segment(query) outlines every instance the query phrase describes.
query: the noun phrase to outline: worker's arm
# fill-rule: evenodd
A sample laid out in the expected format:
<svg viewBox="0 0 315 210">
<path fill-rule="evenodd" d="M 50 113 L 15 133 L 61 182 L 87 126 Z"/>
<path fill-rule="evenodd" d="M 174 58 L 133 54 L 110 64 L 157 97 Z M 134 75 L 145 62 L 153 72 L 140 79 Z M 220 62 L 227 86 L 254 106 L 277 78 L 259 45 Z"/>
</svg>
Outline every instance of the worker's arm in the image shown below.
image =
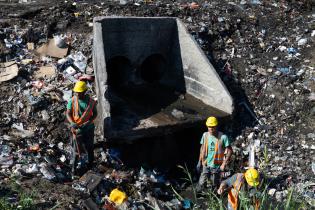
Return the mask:
<svg viewBox="0 0 315 210">
<path fill-rule="evenodd" d="M 217 192 L 220 196 L 227 188 L 227 186 L 225 182 L 222 182 L 220 185 L 220 186 L 217 191 Z"/>
<path fill-rule="evenodd" d="M 228 189 L 232 187 L 233 185 L 233 184 L 237 178 L 237 174 L 234 174 L 233 176 L 221 182 L 220 187 L 218 189 L 217 193 L 220 195 Z"/>
<path fill-rule="evenodd" d="M 93 111 L 93 115 L 91 121 L 91 122 L 95 122 L 94 121 L 97 117 L 97 113 L 98 115 L 96 106 L 95 104 Z"/>
<path fill-rule="evenodd" d="M 70 99 L 67 104 L 66 117 L 67 119 L 70 124 L 74 124 L 75 123 L 72 117 L 72 112 L 71 114 L 72 108 L 72 99 Z"/>
<path fill-rule="evenodd" d="M 97 113 L 98 115 L 97 111 L 96 104 L 93 109 L 93 114 L 91 118 L 92 119 L 90 119 L 86 122 L 81 125 L 81 127 L 84 127 L 94 122 L 94 121 L 97 117 Z"/>
<path fill-rule="evenodd" d="M 74 122 L 71 115 L 71 110 L 67 109 L 66 112 L 66 117 L 68 121 L 71 125 L 72 122 L 73 124 Z"/>
<path fill-rule="evenodd" d="M 225 171 L 224 170 L 226 166 L 229 162 L 231 158 L 233 152 L 230 142 L 229 137 L 228 139 L 227 135 L 223 135 L 222 134 L 221 139 L 223 142 L 223 144 L 225 149 L 225 153 L 226 155 L 223 161 L 223 162 L 220 167 L 221 171 Z"/>
<path fill-rule="evenodd" d="M 74 121 L 71 115 L 71 110 L 69 109 L 67 109 L 66 113 L 66 117 L 71 126 L 71 129 L 77 129 L 78 127 L 78 126 Z"/>
<path fill-rule="evenodd" d="M 225 159 L 224 159 L 222 164 L 220 168 L 223 172 L 226 166 L 229 162 L 233 153 L 232 147 L 231 146 L 227 146 L 229 147 L 226 147 L 225 152 L 226 154 Z"/>
</svg>

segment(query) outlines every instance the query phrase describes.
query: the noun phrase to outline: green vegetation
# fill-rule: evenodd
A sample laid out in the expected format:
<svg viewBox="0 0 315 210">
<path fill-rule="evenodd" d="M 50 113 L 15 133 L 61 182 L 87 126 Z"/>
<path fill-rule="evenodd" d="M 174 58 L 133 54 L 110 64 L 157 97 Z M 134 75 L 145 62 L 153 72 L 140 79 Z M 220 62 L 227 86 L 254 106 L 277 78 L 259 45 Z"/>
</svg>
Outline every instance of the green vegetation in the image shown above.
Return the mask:
<svg viewBox="0 0 315 210">
<path fill-rule="evenodd" d="M 306 210 L 310 208 L 306 204 L 299 196 L 294 193 L 295 192 L 293 188 L 290 189 L 287 198 L 281 203 L 275 201 L 275 199 L 268 195 L 268 191 L 266 187 L 265 190 L 256 194 L 255 197 L 258 201 L 259 205 L 259 209 L 264 210 Z M 219 198 L 214 192 L 209 191 L 204 194 L 207 195 L 207 203 L 209 208 L 214 209 L 219 209 L 221 210 L 226 209 L 227 203 L 227 194 Z M 255 202 L 253 202 L 253 199 L 249 192 L 244 191 L 240 191 L 239 196 L 239 210 L 255 210 Z"/>
<path fill-rule="evenodd" d="M 17 202 L 12 202 L 12 203 L 8 201 L 8 197 L 1 198 L 0 201 L 0 209 L 3 210 L 14 210 L 18 209 L 23 210 L 35 210 L 36 208 L 34 204 L 34 197 L 32 194 L 18 193 L 16 199 L 17 197 Z"/>
<path fill-rule="evenodd" d="M 257 190 L 253 192 L 249 192 L 245 190 L 241 190 L 239 194 L 239 210 L 255 210 L 255 205 L 254 198 L 258 201 L 260 210 L 306 210 L 310 208 L 303 199 L 297 192 L 293 187 L 289 189 L 286 197 L 281 203 L 277 202 L 274 197 L 270 196 L 268 193 L 268 186 L 264 186 L 266 187 L 261 190 Z M 179 166 L 184 172 L 187 177 L 183 178 L 192 186 L 194 198 L 191 202 L 192 202 L 194 207 L 198 206 L 198 204 L 206 205 L 208 210 L 209 209 L 223 210 L 227 209 L 227 193 L 221 196 L 211 190 L 205 190 L 202 194 L 205 199 L 198 199 L 196 191 L 192 179 L 191 173 L 189 171 L 187 167 Z M 185 198 L 182 196 L 172 188 L 175 194 L 179 200 L 183 201 Z M 198 207 L 192 209 L 198 209 Z"/>
<path fill-rule="evenodd" d="M 12 178 L 8 184 L 8 187 L 9 193 L 7 193 L 5 197 L 0 198 L 0 210 L 17 210 L 15 209 L 24 210 L 35 210 L 36 208 L 34 201 L 35 196 L 35 192 L 29 193 L 27 193 L 23 192 L 21 186 L 17 184 L 17 182 L 13 179 Z"/>
</svg>

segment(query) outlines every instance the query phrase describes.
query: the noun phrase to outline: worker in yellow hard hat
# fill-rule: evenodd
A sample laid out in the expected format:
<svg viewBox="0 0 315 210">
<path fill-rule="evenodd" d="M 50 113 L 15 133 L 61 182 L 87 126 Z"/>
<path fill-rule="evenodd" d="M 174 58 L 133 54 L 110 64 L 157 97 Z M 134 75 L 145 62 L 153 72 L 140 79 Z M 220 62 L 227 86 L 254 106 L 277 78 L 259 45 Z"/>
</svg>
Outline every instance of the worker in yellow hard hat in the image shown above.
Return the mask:
<svg viewBox="0 0 315 210">
<path fill-rule="evenodd" d="M 218 172 L 220 171 L 224 171 L 231 158 L 233 151 L 228 137 L 217 129 L 218 125 L 218 121 L 216 117 L 212 116 L 207 119 L 206 124 L 208 131 L 203 134 L 200 143 L 201 145 L 199 159 L 197 166 L 197 171 L 201 172 L 199 180 L 197 187 L 198 191 L 202 189 L 210 174 L 214 171 Z M 220 183 L 220 178 L 214 178 L 213 183 L 214 187 L 218 187 Z"/>
<path fill-rule="evenodd" d="M 260 177 L 259 173 L 256 169 L 252 168 L 250 168 L 244 173 L 237 173 L 232 176 L 221 183 L 219 188 L 217 192 L 220 196 L 224 191 L 228 190 L 228 210 L 237 210 L 239 202 L 238 201 L 238 196 L 241 189 L 254 190 L 259 187 L 260 187 Z M 254 193 L 252 193 L 253 197 L 253 206 L 255 206 L 255 209 L 259 210 L 259 200 L 254 195 Z"/>
<path fill-rule="evenodd" d="M 97 116 L 96 103 L 90 96 L 86 94 L 87 88 L 86 82 L 82 81 L 77 81 L 73 89 L 74 94 L 72 98 L 68 101 L 66 115 L 71 127 L 73 152 L 73 157 L 71 161 L 72 167 L 72 172 L 76 174 L 78 168 L 86 168 L 92 166 L 94 158 L 94 121 Z"/>
</svg>

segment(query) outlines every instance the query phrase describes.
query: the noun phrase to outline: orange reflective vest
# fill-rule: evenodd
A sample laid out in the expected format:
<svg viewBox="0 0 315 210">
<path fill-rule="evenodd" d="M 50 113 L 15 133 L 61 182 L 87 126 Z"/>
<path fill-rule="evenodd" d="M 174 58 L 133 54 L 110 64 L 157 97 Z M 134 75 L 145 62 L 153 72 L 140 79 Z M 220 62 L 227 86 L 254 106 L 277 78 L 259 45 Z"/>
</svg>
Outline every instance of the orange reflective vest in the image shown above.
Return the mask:
<svg viewBox="0 0 315 210">
<path fill-rule="evenodd" d="M 72 117 L 75 123 L 77 123 L 79 126 L 86 122 L 90 120 L 90 119 L 93 115 L 93 110 L 96 102 L 91 98 L 89 96 L 89 102 L 87 107 L 84 111 L 80 117 L 79 114 L 79 105 L 78 98 L 75 96 L 73 96 L 72 99 Z"/>
<path fill-rule="evenodd" d="M 218 134 L 218 138 L 216 139 L 215 148 L 214 160 L 214 164 L 219 165 L 221 165 L 223 162 L 224 158 L 224 154 L 223 143 L 221 139 L 222 134 L 220 131 Z M 207 166 L 207 159 L 206 161 L 208 154 L 208 146 L 209 132 L 206 132 L 204 135 L 204 140 L 201 151 L 200 158 L 201 163 L 205 166 L 206 164 Z"/>
<path fill-rule="evenodd" d="M 244 175 L 242 173 L 238 173 L 237 176 L 236 180 L 233 184 L 233 187 L 229 190 L 228 195 L 228 210 L 237 210 L 238 206 L 238 196 L 242 183 L 243 185 L 244 179 Z"/>
</svg>

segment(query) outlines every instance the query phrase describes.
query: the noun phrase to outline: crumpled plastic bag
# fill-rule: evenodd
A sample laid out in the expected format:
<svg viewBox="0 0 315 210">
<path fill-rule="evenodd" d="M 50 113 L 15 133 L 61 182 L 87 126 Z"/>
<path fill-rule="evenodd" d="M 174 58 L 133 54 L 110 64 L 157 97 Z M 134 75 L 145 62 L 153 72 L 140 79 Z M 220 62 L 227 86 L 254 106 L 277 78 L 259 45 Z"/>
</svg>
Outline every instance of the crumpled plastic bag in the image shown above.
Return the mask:
<svg viewBox="0 0 315 210">
<path fill-rule="evenodd" d="M 119 190 L 117 188 L 113 190 L 112 191 L 110 194 L 109 200 L 112 202 L 113 202 L 117 205 L 121 205 L 126 199 L 127 201 L 127 195 L 123 192 Z"/>
</svg>

